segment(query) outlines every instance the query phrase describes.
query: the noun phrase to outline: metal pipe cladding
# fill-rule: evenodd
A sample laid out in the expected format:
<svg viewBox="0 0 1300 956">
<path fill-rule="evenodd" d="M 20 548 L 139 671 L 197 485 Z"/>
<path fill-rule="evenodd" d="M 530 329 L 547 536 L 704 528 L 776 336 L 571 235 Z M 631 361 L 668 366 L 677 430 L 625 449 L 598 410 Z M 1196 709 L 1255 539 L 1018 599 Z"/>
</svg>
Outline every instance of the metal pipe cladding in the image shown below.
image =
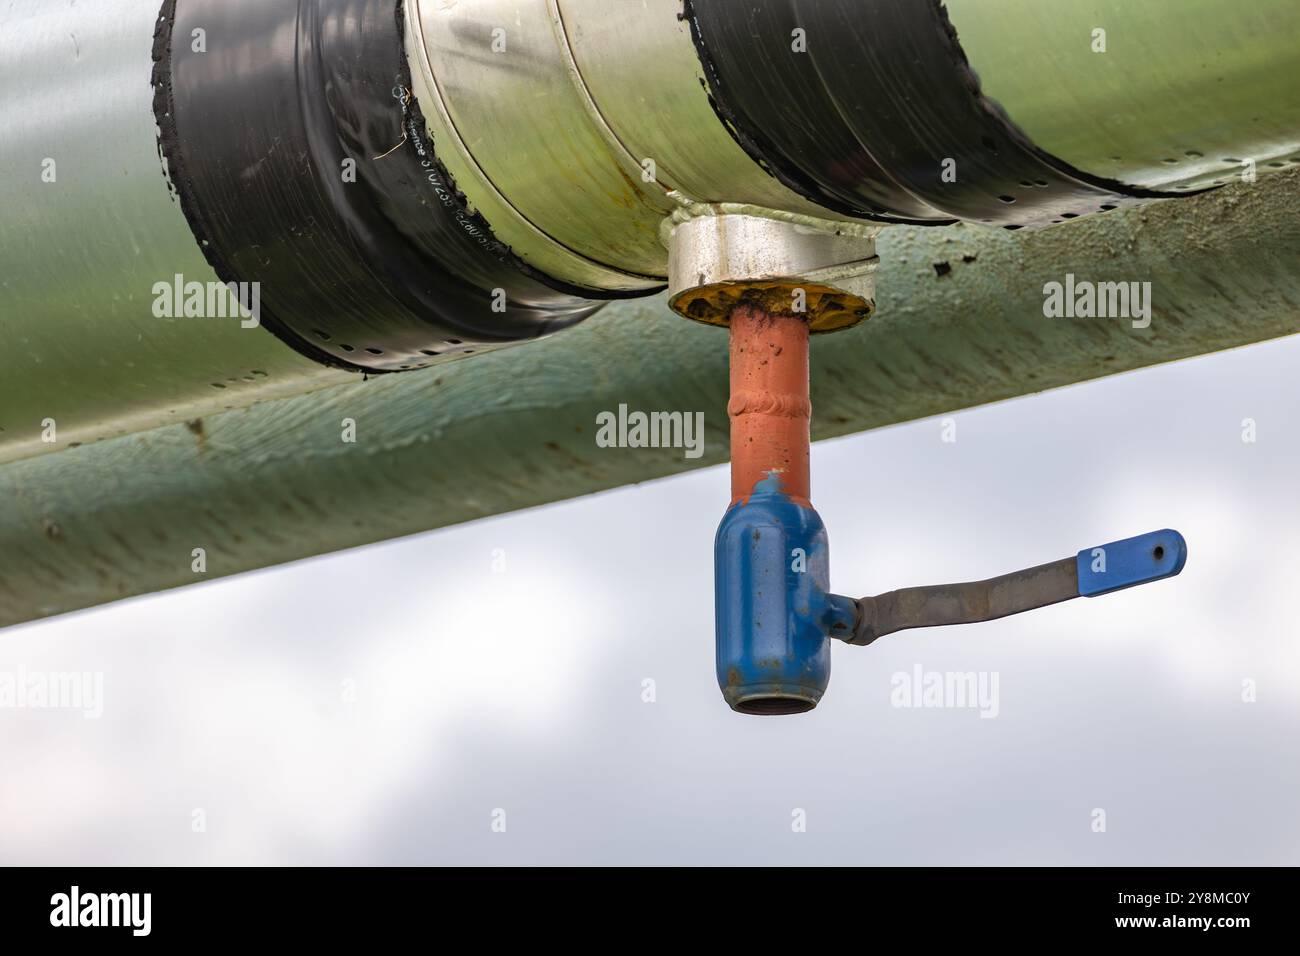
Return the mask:
<svg viewBox="0 0 1300 956">
<path fill-rule="evenodd" d="M 1138 5 L 1120 0 L 872 0 L 662 0 L 614 4 L 598 0 L 95 0 L 10 0 L 0 12 L 0 320 L 7 358 L 0 382 L 0 462 L 324 388 L 352 373 L 405 372 L 567 330 L 611 300 L 654 294 L 672 282 L 674 307 L 698 320 L 725 325 L 730 279 L 698 292 L 700 270 L 673 276 L 670 262 L 697 261 L 671 237 L 711 233 L 698 219 L 783 223 L 794 238 L 769 250 L 782 274 L 744 276 L 783 291 L 795 283 L 827 307 L 811 331 L 842 330 L 871 314 L 874 230 L 893 224 L 975 223 L 1010 229 L 1045 227 L 1109 209 L 1210 189 L 1249 168 L 1262 175 L 1300 163 L 1300 5 L 1290 0 L 1152 0 Z"/>
</svg>

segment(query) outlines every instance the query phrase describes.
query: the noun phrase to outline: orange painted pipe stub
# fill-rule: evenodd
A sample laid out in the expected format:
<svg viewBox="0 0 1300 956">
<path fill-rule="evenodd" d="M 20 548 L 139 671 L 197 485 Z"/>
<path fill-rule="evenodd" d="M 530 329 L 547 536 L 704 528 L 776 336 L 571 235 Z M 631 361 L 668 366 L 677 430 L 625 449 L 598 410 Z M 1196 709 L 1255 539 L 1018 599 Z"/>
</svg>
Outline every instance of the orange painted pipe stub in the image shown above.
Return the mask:
<svg viewBox="0 0 1300 956">
<path fill-rule="evenodd" d="M 730 320 L 730 396 L 729 406 L 732 466 L 732 505 L 749 497 L 756 484 L 776 472 L 781 491 L 805 506 L 810 505 L 809 453 L 811 406 L 809 395 L 808 322 L 800 316 L 771 314 L 749 303 L 736 306 Z"/>
</svg>

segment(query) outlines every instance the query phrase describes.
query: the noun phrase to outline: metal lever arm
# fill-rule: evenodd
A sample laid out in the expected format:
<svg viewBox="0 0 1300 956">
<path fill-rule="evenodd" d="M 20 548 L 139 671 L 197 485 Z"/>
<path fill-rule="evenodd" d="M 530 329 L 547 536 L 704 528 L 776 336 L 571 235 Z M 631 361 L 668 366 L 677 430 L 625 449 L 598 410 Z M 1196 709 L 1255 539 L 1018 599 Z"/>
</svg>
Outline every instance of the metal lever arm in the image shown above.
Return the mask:
<svg viewBox="0 0 1300 956">
<path fill-rule="evenodd" d="M 849 600 L 857 607 L 852 634 L 840 638 L 853 645 L 868 645 L 881 636 L 900 630 L 988 621 L 1084 596 L 1091 597 L 1177 575 L 1185 564 L 1187 550 L 1185 541 L 1179 532 L 1167 529 L 1080 551 L 1076 556 L 982 581 L 909 588 L 854 600 L 832 596 L 832 605 Z M 831 636 L 841 637 L 834 629 Z"/>
</svg>

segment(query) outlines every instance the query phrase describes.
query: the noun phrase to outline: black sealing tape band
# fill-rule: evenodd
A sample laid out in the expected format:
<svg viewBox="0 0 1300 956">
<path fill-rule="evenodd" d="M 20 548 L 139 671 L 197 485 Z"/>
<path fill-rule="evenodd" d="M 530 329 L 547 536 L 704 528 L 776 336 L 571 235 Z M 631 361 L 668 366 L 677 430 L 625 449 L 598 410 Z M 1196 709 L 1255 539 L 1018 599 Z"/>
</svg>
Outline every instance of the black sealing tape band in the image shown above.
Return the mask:
<svg viewBox="0 0 1300 956">
<path fill-rule="evenodd" d="M 303 354 L 322 363 L 361 372 L 395 371 L 429 364 L 432 357 L 546 335 L 587 318 L 609 294 L 565 285 L 526 266 L 466 204 L 435 155 L 411 88 L 404 49 L 401 0 L 183 0 L 165 0 L 155 42 L 155 110 L 171 182 L 207 259 L 223 282 L 259 283 L 262 324 Z"/>
<path fill-rule="evenodd" d="M 800 25 L 785 0 L 742 4 L 727 0 L 685 0 L 684 14 L 690 24 L 714 108 L 735 139 L 755 161 L 786 186 L 815 203 L 844 214 L 886 222 L 924 224 L 949 222 L 953 219 L 905 190 L 871 155 L 840 120 L 835 105 L 818 77 L 816 62 L 805 53 L 796 53 L 794 31 Z"/>
<path fill-rule="evenodd" d="M 686 9 L 716 107 L 739 141 L 763 165 L 810 200 L 842 212 L 880 220 L 892 216 L 933 221 L 961 219 L 1015 228 L 1044 225 L 1143 199 L 1167 196 L 1083 173 L 1034 146 L 995 103 L 984 97 L 939 0 L 773 0 L 760 4 L 710 0 L 687 0 Z"/>
</svg>

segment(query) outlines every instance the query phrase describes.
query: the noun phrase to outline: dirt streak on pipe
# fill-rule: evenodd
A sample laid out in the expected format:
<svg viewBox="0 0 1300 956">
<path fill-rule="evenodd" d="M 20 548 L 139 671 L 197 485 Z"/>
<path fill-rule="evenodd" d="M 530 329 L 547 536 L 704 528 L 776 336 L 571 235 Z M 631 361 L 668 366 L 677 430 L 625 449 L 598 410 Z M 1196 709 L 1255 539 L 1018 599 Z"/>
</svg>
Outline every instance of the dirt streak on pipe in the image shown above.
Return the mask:
<svg viewBox="0 0 1300 956">
<path fill-rule="evenodd" d="M 732 504 L 748 498 L 756 484 L 776 472 L 781 491 L 807 506 L 810 498 L 809 455 L 811 404 L 809 396 L 809 329 L 805 319 L 792 315 L 773 315 L 751 305 L 740 305 L 733 311 L 730 322 L 730 397 L 728 412 L 730 419 L 732 466 Z"/>
</svg>

